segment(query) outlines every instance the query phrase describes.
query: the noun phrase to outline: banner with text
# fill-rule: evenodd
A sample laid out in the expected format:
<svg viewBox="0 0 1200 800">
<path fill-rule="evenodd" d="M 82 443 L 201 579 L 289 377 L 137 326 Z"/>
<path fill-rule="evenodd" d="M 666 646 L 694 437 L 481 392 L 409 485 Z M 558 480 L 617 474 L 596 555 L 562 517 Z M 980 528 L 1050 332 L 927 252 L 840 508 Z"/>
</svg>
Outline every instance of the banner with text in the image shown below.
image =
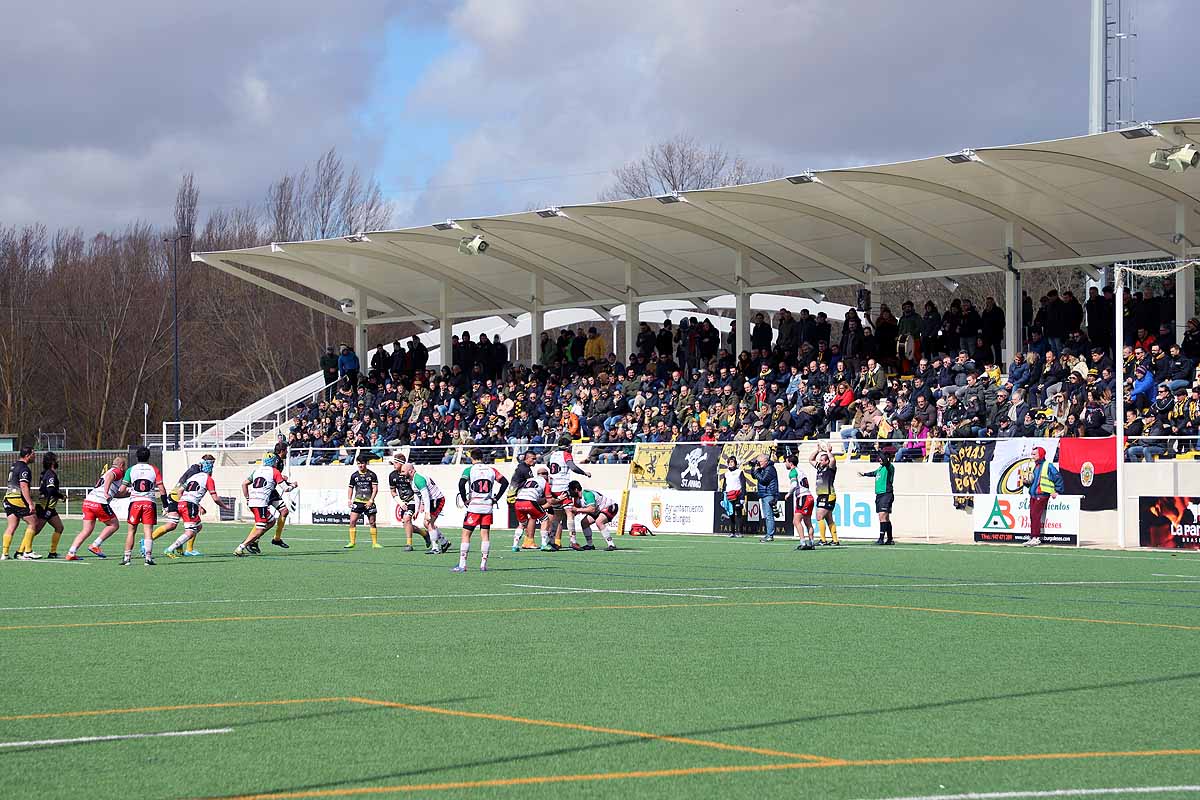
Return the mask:
<svg viewBox="0 0 1200 800">
<path fill-rule="evenodd" d="M 1031 538 L 1030 529 L 1029 494 L 983 494 L 974 496 L 973 521 L 975 542 L 1004 543 L 1023 543 Z M 1080 500 L 1078 496 L 1070 497 L 1060 496 L 1049 501 L 1044 518 L 1041 539 L 1046 544 L 1078 545 Z"/>
<path fill-rule="evenodd" d="M 1059 440 L 1055 438 L 1022 438 L 1020 439 L 1003 439 L 995 443 L 995 449 L 989 469 L 991 484 L 988 491 L 993 494 L 1016 495 L 1025 492 L 1025 482 L 1032 473 L 1035 464 L 1034 450 L 1039 447 L 1045 449 L 1047 461 L 1054 462 L 1058 451 Z"/>
<path fill-rule="evenodd" d="M 1194 496 L 1181 497 L 1177 496 L 1155 497 L 1143 496 L 1139 498 L 1139 516 L 1140 546 L 1147 547 L 1200 550 L 1200 497 Z"/>
<path fill-rule="evenodd" d="M 680 491 L 665 489 L 634 488 L 628 492 L 628 505 L 626 517 L 626 530 L 634 523 L 643 524 L 655 532 L 713 533 L 716 494 L 711 492 Z"/>
</svg>

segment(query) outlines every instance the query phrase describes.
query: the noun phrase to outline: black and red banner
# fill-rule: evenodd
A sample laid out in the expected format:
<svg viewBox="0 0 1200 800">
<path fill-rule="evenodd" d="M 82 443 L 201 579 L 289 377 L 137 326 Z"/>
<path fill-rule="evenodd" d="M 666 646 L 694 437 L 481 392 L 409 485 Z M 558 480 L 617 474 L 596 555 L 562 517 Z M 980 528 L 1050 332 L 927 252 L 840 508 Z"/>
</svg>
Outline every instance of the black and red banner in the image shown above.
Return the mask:
<svg viewBox="0 0 1200 800">
<path fill-rule="evenodd" d="M 1155 497 L 1141 496 L 1139 500 L 1139 514 L 1140 546 L 1147 547 L 1200 550 L 1200 497 L 1195 496 L 1185 497 L 1175 496 Z"/>
<path fill-rule="evenodd" d="M 1066 438 L 1059 441 L 1059 468 L 1063 481 L 1065 495 L 1081 495 L 1080 511 L 1116 510 L 1117 506 L 1116 475 L 1117 463 L 1116 437 L 1098 439 Z"/>
</svg>

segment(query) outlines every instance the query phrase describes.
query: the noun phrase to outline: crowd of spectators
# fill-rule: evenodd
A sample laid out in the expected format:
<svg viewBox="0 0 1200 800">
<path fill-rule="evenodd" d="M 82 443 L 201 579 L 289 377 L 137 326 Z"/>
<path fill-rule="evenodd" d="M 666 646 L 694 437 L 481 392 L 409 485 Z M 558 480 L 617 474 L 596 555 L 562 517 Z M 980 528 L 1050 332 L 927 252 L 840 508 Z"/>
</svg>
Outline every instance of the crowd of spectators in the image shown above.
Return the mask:
<svg viewBox="0 0 1200 800">
<path fill-rule="evenodd" d="M 393 447 L 414 445 L 417 460 L 450 462 L 460 447 L 519 445 L 536 447 L 551 444 L 563 433 L 596 445 L 590 459 L 627 462 L 638 442 L 841 439 L 846 450 L 870 451 L 886 438 L 902 460 L 943 459 L 948 440 L 985 437 L 1104 436 L 1114 432 L 1116 378 L 1113 357 L 1124 358 L 1129 460 L 1167 457 L 1193 449 L 1200 434 L 1200 321 L 1189 319 L 1182 341 L 1174 341 L 1173 299 L 1144 292 L 1127 296 L 1122 350 L 1115 351 L 1115 311 L 1111 286 L 1080 303 L 1071 292 L 1048 292 L 1036 306 L 1026 296 L 1021 318 L 1023 349 L 1006 364 L 1000 358 L 1006 318 L 991 296 L 978 308 L 968 299 L 956 297 L 944 311 L 927 301 L 919 314 L 911 301 L 902 302 L 898 318 L 883 304 L 873 318 L 851 307 L 835 325 L 822 313 L 755 314 L 748 347 L 738 351 L 734 337 L 695 317 L 653 328 L 643 322 L 626 362 L 619 359 L 595 328 L 542 334 L 536 366 L 510 363 L 506 344 L 483 335 L 454 337 L 451 365 L 427 370 L 428 352 L 418 339 L 377 349 L 364 376 L 352 349 L 344 348 L 334 364 L 331 350 L 322 361 L 323 368 L 337 371 L 337 382 L 323 401 L 298 408 L 288 432 L 294 463 L 351 460 L 364 449 L 383 459 Z M 1169 443 L 1158 436 L 1185 437 Z"/>
</svg>

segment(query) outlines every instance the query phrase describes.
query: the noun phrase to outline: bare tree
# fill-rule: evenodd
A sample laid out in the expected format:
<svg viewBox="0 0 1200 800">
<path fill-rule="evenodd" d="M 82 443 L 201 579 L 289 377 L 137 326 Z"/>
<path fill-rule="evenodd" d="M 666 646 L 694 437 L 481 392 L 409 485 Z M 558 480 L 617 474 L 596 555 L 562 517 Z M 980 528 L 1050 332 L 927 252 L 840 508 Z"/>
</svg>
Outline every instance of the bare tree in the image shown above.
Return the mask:
<svg viewBox="0 0 1200 800">
<path fill-rule="evenodd" d="M 43 225 L 30 225 L 20 229 L 0 227 L 0 295 L 3 299 L 3 307 L 0 311 L 0 423 L 5 431 L 22 431 L 28 429 L 36 391 L 30 384 L 40 367 L 44 366 L 37 348 L 29 346 L 27 315 L 41 313 L 40 306 L 29 293 L 29 287 L 37 286 L 44 278 L 47 249 L 47 232 Z"/>
<path fill-rule="evenodd" d="M 340 231 L 343 235 L 372 230 L 389 228 L 394 211 L 392 203 L 384 199 L 378 181 L 374 178 L 364 181 L 357 169 L 353 168 L 347 176 L 338 205 L 339 225 Z"/>
<path fill-rule="evenodd" d="M 189 241 L 194 241 L 197 223 L 197 214 L 199 194 L 194 181 L 194 173 L 188 172 L 183 175 L 177 193 L 174 212 L 176 236 L 187 236 Z"/>
<path fill-rule="evenodd" d="M 682 134 L 649 146 L 641 157 L 614 169 L 614 183 L 600 194 L 600 199 L 606 201 L 655 196 L 676 192 L 763 181 L 778 176 L 778 170 L 751 165 L 741 156 L 718 146 L 705 146 L 690 135 Z"/>
<path fill-rule="evenodd" d="M 308 198 L 309 211 L 306 215 L 312 226 L 311 238 L 325 239 L 345 232 L 337 230 L 338 220 L 338 203 L 345 179 L 343 163 L 335 148 L 331 148 L 320 157 L 316 164 L 313 183 Z"/>
<path fill-rule="evenodd" d="M 269 233 L 272 242 L 298 241 L 304 238 L 307 221 L 305 217 L 307 209 L 306 198 L 308 179 L 308 174 L 306 169 L 295 175 L 284 175 L 269 187 L 266 200 L 270 229 Z"/>
</svg>

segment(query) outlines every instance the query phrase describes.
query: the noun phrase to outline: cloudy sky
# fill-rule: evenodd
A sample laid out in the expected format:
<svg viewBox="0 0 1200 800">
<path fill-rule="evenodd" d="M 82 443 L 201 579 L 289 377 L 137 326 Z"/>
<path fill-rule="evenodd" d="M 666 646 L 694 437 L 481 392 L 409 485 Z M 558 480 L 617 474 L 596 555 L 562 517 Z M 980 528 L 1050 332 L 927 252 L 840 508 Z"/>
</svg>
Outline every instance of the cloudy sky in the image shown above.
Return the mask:
<svg viewBox="0 0 1200 800">
<path fill-rule="evenodd" d="M 135 0 L 47 0 L 6 8 L 0 34 L 0 224 L 33 222 L 101 229 L 138 219 L 167 225 L 178 177 L 195 172 L 203 211 L 261 201 L 271 179 L 310 162 L 330 146 L 378 177 L 401 225 L 595 199 L 616 166 L 658 140 L 684 132 L 786 171 L 891 161 L 978 146 L 1082 134 L 1087 126 L 1088 0 L 613 0 L 554 4 L 529 0 L 352 0 L 346 3 L 261 0 L 175 4 Z M 1191 0 L 1136 0 L 1136 118 L 1161 119 L 1200 115 L 1200 90 L 1185 63 Z"/>
</svg>

